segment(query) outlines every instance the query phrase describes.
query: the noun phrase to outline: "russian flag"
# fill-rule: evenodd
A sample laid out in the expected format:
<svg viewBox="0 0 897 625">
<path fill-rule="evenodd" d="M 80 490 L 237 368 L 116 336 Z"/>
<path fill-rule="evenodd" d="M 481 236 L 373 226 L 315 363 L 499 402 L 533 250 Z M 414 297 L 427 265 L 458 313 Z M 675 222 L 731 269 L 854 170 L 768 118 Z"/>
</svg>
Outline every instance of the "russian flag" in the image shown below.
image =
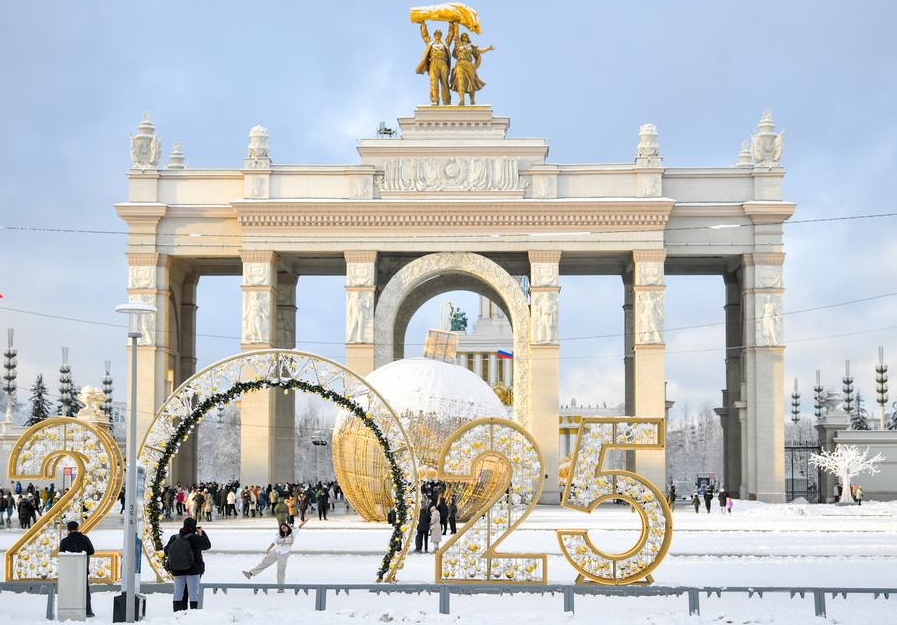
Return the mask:
<svg viewBox="0 0 897 625">
<path fill-rule="evenodd" d="M 508 351 L 499 349 L 498 351 L 497 349 L 497 358 L 500 359 L 513 359 L 513 352 Z"/>
</svg>

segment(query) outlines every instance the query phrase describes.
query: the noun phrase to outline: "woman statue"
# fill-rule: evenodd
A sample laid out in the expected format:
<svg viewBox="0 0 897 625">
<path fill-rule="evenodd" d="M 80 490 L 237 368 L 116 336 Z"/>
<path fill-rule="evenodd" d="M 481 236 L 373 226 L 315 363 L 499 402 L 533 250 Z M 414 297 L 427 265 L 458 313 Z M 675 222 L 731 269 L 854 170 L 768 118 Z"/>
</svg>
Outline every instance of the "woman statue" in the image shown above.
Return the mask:
<svg viewBox="0 0 897 625">
<path fill-rule="evenodd" d="M 480 65 L 482 54 L 495 49 L 492 45 L 481 49 L 471 42 L 468 33 L 462 33 L 455 43 L 452 55 L 456 61 L 451 73 L 450 89 L 459 95 L 459 105 L 465 105 L 465 94 L 469 96 L 471 105 L 475 105 L 475 93 L 487 84 L 478 77 L 477 72 Z"/>
</svg>

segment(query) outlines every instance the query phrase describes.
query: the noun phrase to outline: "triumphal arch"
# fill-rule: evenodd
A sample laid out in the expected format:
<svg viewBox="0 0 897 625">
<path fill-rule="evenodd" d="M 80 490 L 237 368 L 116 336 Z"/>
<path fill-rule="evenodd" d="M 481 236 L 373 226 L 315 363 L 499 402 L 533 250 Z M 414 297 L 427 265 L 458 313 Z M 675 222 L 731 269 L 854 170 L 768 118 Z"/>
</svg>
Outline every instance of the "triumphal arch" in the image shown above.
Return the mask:
<svg viewBox="0 0 897 625">
<path fill-rule="evenodd" d="M 726 487 L 765 501 L 783 501 L 783 225 L 796 208 L 782 199 L 781 137 L 767 112 L 731 167 L 677 168 L 664 166 L 656 126 L 644 123 L 634 135 L 631 162 L 568 165 L 549 162 L 547 139 L 509 137 L 510 118 L 495 115 L 490 105 L 447 105 L 438 100 L 398 119 L 398 135 L 360 139 L 359 162 L 340 166 L 278 164 L 290 156 L 287 145 L 274 165 L 265 128 L 252 127 L 243 165 L 227 171 L 187 167 L 177 144 L 167 165 L 160 165 L 160 144 L 153 124 L 146 116 L 133 137 L 128 199 L 115 207 L 128 226 L 129 299 L 155 305 L 159 311 L 139 343 L 139 412 L 144 430 L 172 388 L 196 372 L 196 295 L 198 280 L 209 275 L 242 275 L 242 349 L 291 348 L 296 344 L 297 280 L 310 275 L 346 276 L 346 366 L 363 375 L 403 355 L 405 331 L 412 314 L 429 298 L 453 290 L 471 290 L 499 304 L 514 328 L 514 413 L 541 445 L 549 475 L 558 475 L 559 309 L 579 304 L 562 297 L 561 275 L 618 275 L 622 284 L 619 304 L 625 327 L 625 405 L 630 416 L 664 416 L 665 403 L 664 291 L 666 275 L 719 275 L 725 287 L 726 385 L 720 410 L 725 432 Z M 259 391 L 242 398 L 241 480 L 249 484 L 293 479 L 295 424 L 291 397 Z M 652 451 L 635 453 L 634 468 L 658 484 L 666 484 L 664 453 Z M 182 448 L 173 479 L 184 481 L 195 476 L 195 455 Z M 547 480 L 545 501 L 558 500 L 556 480 Z"/>
</svg>

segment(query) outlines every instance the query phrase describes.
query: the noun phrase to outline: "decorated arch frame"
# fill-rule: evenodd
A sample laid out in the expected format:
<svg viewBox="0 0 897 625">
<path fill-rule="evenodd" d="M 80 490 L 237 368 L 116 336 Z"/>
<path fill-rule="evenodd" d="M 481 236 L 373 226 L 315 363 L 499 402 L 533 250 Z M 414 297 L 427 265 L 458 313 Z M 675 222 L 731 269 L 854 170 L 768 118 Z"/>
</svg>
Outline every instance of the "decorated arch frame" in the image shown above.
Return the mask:
<svg viewBox="0 0 897 625">
<path fill-rule="evenodd" d="M 466 252 L 447 252 L 429 254 L 408 263 L 389 280 L 378 299 L 374 317 L 374 336 L 378 337 L 374 347 L 375 368 L 393 361 L 395 338 L 392 333 L 400 305 L 413 291 L 432 278 L 450 273 L 455 273 L 474 277 L 489 285 L 503 298 L 514 330 L 513 334 L 515 358 L 513 388 L 514 413 L 519 422 L 529 428 L 530 410 L 530 311 L 526 296 L 517 280 L 498 264 L 482 255 Z"/>
<path fill-rule="evenodd" d="M 183 442 L 187 439 L 209 411 L 246 393 L 270 389 L 292 390 L 316 394 L 359 418 L 371 431 L 380 444 L 389 464 L 396 505 L 397 519 L 385 554 L 376 575 L 378 581 L 394 581 L 410 546 L 413 527 L 420 505 L 420 492 L 414 454 L 399 420 L 384 399 L 357 374 L 336 362 L 311 354 L 293 350 L 269 349 L 242 353 L 223 360 L 194 375 L 179 386 L 163 404 L 157 413 L 138 452 L 138 463 L 145 468 L 143 549 L 159 580 L 167 580 L 171 575 L 164 569 L 162 535 L 160 523 L 162 497 L 168 474 L 168 467 Z"/>
</svg>

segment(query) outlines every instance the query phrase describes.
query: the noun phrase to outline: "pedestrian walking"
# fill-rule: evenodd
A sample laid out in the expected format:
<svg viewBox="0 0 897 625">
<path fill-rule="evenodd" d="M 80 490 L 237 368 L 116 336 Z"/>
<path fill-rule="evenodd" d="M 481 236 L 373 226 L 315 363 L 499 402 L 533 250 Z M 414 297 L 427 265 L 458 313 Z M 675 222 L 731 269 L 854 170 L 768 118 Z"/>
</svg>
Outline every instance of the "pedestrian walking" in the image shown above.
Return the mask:
<svg viewBox="0 0 897 625">
<path fill-rule="evenodd" d="M 700 509 L 701 501 L 700 497 L 697 491 L 694 491 L 692 499 L 692 504 L 694 507 L 696 513 L 699 513 Z"/>
<path fill-rule="evenodd" d="M 249 580 L 276 562 L 277 566 L 277 583 L 282 586 L 285 582 L 286 566 L 291 553 L 294 540 L 293 529 L 286 523 L 281 523 L 277 535 L 267 549 L 261 562 L 251 569 L 243 571 L 243 575 Z M 301 521 L 296 530 L 301 529 L 308 521 Z M 283 593 L 285 589 L 281 588 L 276 592 Z"/>
<path fill-rule="evenodd" d="M 728 496 L 724 489 L 720 488 L 717 498 L 719 503 L 720 514 L 726 514 L 726 507 Z"/>
<path fill-rule="evenodd" d="M 731 496 L 727 496 L 726 504 L 727 514 L 731 514 L 733 506 L 733 500 Z"/>
</svg>

